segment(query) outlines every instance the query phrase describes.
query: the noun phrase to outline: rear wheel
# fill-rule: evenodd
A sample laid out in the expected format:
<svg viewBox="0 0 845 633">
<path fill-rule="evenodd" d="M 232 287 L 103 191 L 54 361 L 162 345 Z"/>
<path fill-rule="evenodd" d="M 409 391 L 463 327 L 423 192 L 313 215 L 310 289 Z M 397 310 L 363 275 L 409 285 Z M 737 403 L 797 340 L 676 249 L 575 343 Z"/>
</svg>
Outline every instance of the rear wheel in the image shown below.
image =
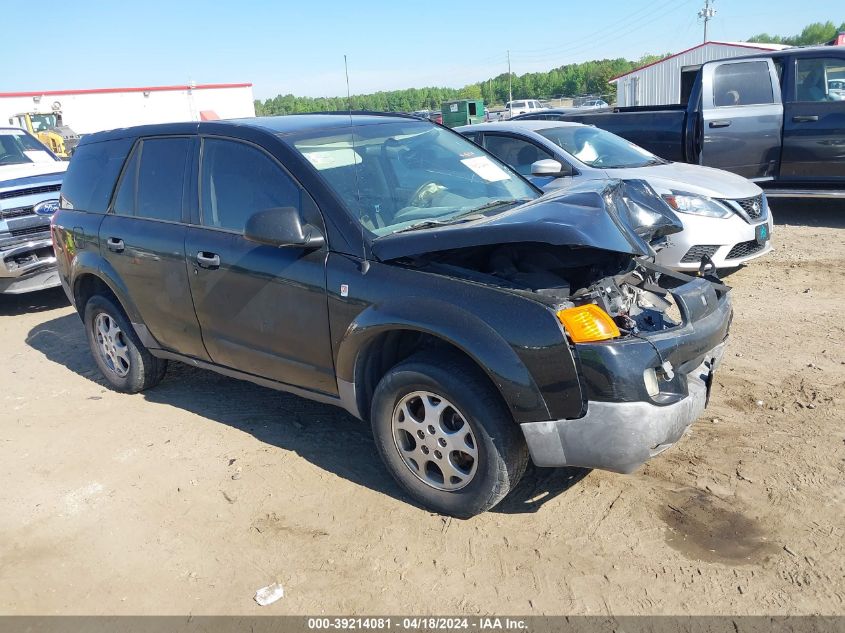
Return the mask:
<svg viewBox="0 0 845 633">
<path fill-rule="evenodd" d="M 92 354 L 101 372 L 113 389 L 127 393 L 137 393 L 158 384 L 166 373 L 167 361 L 152 356 L 139 339 L 121 308 L 111 298 L 95 294 L 86 304 L 84 314 L 85 328 Z"/>
<path fill-rule="evenodd" d="M 393 368 L 379 382 L 373 397 L 371 421 L 378 449 L 388 469 L 401 486 L 419 503 L 439 513 L 466 518 L 488 510 L 504 498 L 517 483 L 524 472 L 528 459 L 527 449 L 519 429 L 499 395 L 481 372 L 462 358 L 446 354 L 425 353 L 416 355 Z"/>
</svg>

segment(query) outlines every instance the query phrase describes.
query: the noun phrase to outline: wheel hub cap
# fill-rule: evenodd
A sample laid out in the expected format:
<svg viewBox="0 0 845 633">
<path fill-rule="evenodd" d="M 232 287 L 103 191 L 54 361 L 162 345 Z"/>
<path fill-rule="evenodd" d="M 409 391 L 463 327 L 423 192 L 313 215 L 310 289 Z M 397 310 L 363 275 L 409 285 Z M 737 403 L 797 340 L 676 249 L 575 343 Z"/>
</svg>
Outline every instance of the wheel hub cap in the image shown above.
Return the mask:
<svg viewBox="0 0 845 633">
<path fill-rule="evenodd" d="M 478 459 L 477 441 L 468 422 L 455 406 L 441 396 L 425 391 L 416 391 L 405 396 L 397 403 L 392 416 L 392 428 L 395 445 L 405 464 L 416 477 L 428 485 L 439 490 L 452 491 L 458 490 L 469 484 L 475 475 Z"/>
<path fill-rule="evenodd" d="M 96 317 L 94 323 L 94 333 L 97 341 L 100 354 L 107 367 L 120 377 L 124 377 L 128 374 L 130 367 L 128 348 L 124 334 L 114 319 L 108 313 L 99 313 Z"/>
</svg>

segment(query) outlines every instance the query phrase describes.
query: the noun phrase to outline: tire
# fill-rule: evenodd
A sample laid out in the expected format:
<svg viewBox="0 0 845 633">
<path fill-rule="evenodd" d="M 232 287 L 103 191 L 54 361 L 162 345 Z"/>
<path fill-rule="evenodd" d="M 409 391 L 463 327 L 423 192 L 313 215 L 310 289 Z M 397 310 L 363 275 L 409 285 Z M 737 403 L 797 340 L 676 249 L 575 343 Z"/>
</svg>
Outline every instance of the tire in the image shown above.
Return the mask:
<svg viewBox="0 0 845 633">
<path fill-rule="evenodd" d="M 86 303 L 84 313 L 84 324 L 91 352 L 102 374 L 114 390 L 126 393 L 137 393 L 154 386 L 160 382 L 166 373 L 167 361 L 153 357 L 141 342 L 123 311 L 111 298 L 101 295 L 94 295 Z"/>
<path fill-rule="evenodd" d="M 520 430 L 501 398 L 485 375 L 470 362 L 452 354 L 424 352 L 413 356 L 389 370 L 376 387 L 371 408 L 371 423 L 377 448 L 389 472 L 409 495 L 421 505 L 435 512 L 460 518 L 468 518 L 492 508 L 516 486 L 528 463 L 528 451 Z"/>
</svg>

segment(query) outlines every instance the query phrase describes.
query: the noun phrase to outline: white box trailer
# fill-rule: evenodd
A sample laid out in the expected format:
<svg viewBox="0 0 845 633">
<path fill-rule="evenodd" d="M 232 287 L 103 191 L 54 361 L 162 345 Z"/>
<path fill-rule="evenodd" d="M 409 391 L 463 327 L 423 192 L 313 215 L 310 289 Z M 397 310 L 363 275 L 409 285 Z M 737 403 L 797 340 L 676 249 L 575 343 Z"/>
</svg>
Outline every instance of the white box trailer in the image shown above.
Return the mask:
<svg viewBox="0 0 845 633">
<path fill-rule="evenodd" d="M 8 124 L 10 118 L 19 113 L 61 111 L 64 125 L 71 127 L 77 134 L 87 134 L 99 131 L 145 124 L 251 117 L 255 116 L 253 91 L 251 82 L 230 84 L 209 84 L 92 89 L 18 92 L 0 92 L 0 125 Z"/>
</svg>

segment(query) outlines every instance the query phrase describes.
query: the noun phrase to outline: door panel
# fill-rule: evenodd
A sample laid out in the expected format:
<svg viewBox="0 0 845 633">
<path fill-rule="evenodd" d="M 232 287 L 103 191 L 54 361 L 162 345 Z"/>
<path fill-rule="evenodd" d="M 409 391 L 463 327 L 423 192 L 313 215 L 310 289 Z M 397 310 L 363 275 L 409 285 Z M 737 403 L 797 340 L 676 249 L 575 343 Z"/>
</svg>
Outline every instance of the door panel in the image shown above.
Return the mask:
<svg viewBox="0 0 845 633">
<path fill-rule="evenodd" d="M 785 107 L 783 151 L 780 175 L 785 180 L 842 183 L 845 179 L 845 58 L 797 58 L 791 72 L 792 84 Z"/>
<path fill-rule="evenodd" d="M 186 251 L 191 280 L 191 290 L 205 345 L 213 362 L 284 383 L 332 394 L 337 394 L 330 340 L 325 282 L 325 250 L 306 252 L 300 248 L 280 248 L 255 244 L 234 233 L 191 226 L 187 232 Z M 206 261 L 218 256 L 220 265 L 214 267 L 196 260 L 200 252 Z"/>
<path fill-rule="evenodd" d="M 780 156 L 783 107 L 780 101 L 779 81 L 774 62 L 769 58 L 705 63 L 702 73 L 703 139 L 701 162 L 705 165 L 728 170 L 748 178 L 761 179 L 774 177 L 777 173 Z"/>
<path fill-rule="evenodd" d="M 205 360 L 209 360 L 202 342 L 199 326 L 191 299 L 187 270 L 185 264 L 184 244 L 186 227 L 184 225 L 110 214 L 105 216 L 99 230 L 102 254 L 124 282 L 147 328 L 164 348 Z M 122 241 L 122 250 L 118 248 Z"/>
</svg>

